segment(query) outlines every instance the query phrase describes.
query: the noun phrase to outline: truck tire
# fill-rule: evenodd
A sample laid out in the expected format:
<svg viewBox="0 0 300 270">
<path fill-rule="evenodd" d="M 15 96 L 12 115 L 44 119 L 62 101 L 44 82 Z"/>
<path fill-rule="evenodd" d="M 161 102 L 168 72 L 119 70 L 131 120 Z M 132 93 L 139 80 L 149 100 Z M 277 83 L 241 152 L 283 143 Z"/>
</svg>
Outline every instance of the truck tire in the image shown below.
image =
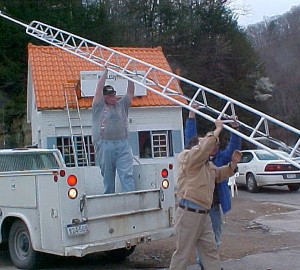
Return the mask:
<svg viewBox="0 0 300 270">
<path fill-rule="evenodd" d="M 298 191 L 300 189 L 300 185 L 298 184 L 289 184 L 287 185 L 290 191 Z"/>
<path fill-rule="evenodd" d="M 4 243 L 0 243 L 0 251 L 7 251 L 8 249 L 8 243 L 6 242 Z"/>
<path fill-rule="evenodd" d="M 10 257 L 13 263 L 17 268 L 24 269 L 34 269 L 38 265 L 40 254 L 34 250 L 33 250 L 32 246 L 29 232 L 27 227 L 23 221 L 17 219 L 12 225 L 9 235 L 9 240 L 8 244 Z"/>
<path fill-rule="evenodd" d="M 128 249 L 124 248 L 123 248 L 107 251 L 105 252 L 108 257 L 109 258 L 114 259 L 116 261 L 122 261 L 126 259 L 126 257 L 130 256 L 134 251 L 135 250 L 135 246 L 133 246 Z"/>
</svg>

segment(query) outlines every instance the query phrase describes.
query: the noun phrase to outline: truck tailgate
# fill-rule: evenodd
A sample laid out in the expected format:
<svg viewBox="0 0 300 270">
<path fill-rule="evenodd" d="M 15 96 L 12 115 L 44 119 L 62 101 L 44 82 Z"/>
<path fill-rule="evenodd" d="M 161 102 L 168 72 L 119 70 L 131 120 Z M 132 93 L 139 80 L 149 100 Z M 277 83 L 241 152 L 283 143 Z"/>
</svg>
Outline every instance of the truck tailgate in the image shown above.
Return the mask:
<svg viewBox="0 0 300 270">
<path fill-rule="evenodd" d="M 104 195 L 93 195 L 84 197 L 83 210 L 82 214 L 88 225 L 89 229 L 89 233 L 79 238 L 81 242 L 84 238 L 84 242 L 106 241 L 121 237 L 125 235 L 130 238 L 133 235 L 144 234 L 145 232 L 149 233 L 152 231 L 168 228 L 172 226 L 170 217 L 171 209 L 162 209 L 160 205 L 160 190 L 157 189 L 146 192 L 142 191 Z M 79 239 L 78 237 L 71 237 L 65 233 L 65 240 L 67 245 L 76 243 Z"/>
</svg>

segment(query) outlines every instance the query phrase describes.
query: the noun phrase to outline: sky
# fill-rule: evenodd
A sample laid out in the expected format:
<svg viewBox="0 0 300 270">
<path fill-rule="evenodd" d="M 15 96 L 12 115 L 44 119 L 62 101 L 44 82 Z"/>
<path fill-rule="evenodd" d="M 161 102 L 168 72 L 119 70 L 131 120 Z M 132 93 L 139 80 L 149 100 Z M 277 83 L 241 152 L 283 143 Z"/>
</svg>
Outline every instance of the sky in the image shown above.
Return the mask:
<svg viewBox="0 0 300 270">
<path fill-rule="evenodd" d="M 277 15 L 281 15 L 288 11 L 290 11 L 291 7 L 300 5 L 300 0 L 232 0 L 231 6 L 236 13 L 241 14 L 246 10 L 247 15 L 240 15 L 238 21 L 239 25 L 245 26 L 259 22 L 264 20 L 265 17 L 271 17 Z"/>
</svg>

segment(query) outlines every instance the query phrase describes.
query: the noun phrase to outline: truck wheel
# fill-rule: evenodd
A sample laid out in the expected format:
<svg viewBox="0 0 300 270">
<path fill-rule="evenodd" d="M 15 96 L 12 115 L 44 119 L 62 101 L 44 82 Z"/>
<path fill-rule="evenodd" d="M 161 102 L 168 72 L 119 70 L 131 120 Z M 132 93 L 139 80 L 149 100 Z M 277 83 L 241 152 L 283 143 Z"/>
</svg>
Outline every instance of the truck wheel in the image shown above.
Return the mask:
<svg viewBox="0 0 300 270">
<path fill-rule="evenodd" d="M 0 243 L 0 251 L 7 251 L 8 249 L 8 243 L 6 242 L 4 243 Z"/>
<path fill-rule="evenodd" d="M 20 220 L 16 220 L 12 225 L 9 235 L 9 251 L 10 257 L 13 263 L 17 268 L 26 269 L 33 269 L 37 266 L 39 259 L 39 253 L 33 250 L 29 233 L 28 229 L 24 222 Z"/>
<path fill-rule="evenodd" d="M 288 184 L 288 187 L 290 191 L 298 191 L 300 189 L 300 185 L 298 184 Z"/>
<path fill-rule="evenodd" d="M 105 252 L 108 257 L 117 261 L 121 261 L 125 259 L 133 253 L 135 249 L 135 246 L 133 246 L 129 249 L 123 248 L 107 251 Z"/>
</svg>

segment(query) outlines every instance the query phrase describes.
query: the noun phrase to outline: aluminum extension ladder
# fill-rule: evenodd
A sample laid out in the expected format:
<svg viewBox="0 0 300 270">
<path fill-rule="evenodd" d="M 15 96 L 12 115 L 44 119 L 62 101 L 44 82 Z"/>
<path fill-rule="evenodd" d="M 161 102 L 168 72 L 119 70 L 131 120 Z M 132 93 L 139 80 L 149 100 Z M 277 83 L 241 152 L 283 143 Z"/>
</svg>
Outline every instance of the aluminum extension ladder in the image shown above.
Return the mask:
<svg viewBox="0 0 300 270">
<path fill-rule="evenodd" d="M 297 129 L 251 107 L 206 87 L 175 74 L 145 62 L 81 37 L 37 21 L 33 21 L 29 24 L 25 24 L 6 15 L 0 12 L 0 16 L 21 25 L 26 28 L 26 33 L 49 44 L 62 49 L 97 65 L 101 67 L 107 66 L 109 70 L 120 76 L 132 81 L 186 109 L 193 111 L 198 115 L 212 122 L 218 119 L 224 119 L 224 117 L 234 115 L 242 115 L 246 119 L 253 119 L 252 123 L 247 123 L 241 119 L 238 120 L 241 128 L 239 131 L 234 129 L 225 121 L 224 128 L 238 135 L 245 140 L 258 147 L 264 149 L 289 162 L 300 169 L 300 164 L 292 158 L 300 154 L 299 148 L 300 144 L 300 130 Z M 190 98 L 182 94 L 180 85 L 187 85 L 193 95 Z M 289 152 L 288 156 L 273 151 L 274 147 L 281 148 Z M 137 70 L 145 70 L 144 74 L 137 74 Z M 199 110 L 192 107 L 195 103 L 199 105 Z M 292 138 L 292 143 L 283 138 Z M 168 80 L 162 79 L 162 74 Z M 134 79 L 138 76 L 139 80 Z"/>
<path fill-rule="evenodd" d="M 78 82 L 68 82 L 62 86 L 64 91 L 64 96 L 65 100 L 69 126 L 72 146 L 72 151 L 71 155 L 74 160 L 74 164 L 76 167 L 81 166 L 88 166 L 89 164 L 87 150 L 84 136 L 83 129 L 80 112 L 76 90 L 78 86 Z"/>
</svg>

